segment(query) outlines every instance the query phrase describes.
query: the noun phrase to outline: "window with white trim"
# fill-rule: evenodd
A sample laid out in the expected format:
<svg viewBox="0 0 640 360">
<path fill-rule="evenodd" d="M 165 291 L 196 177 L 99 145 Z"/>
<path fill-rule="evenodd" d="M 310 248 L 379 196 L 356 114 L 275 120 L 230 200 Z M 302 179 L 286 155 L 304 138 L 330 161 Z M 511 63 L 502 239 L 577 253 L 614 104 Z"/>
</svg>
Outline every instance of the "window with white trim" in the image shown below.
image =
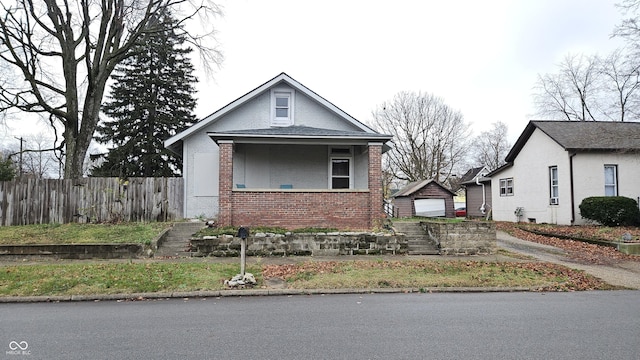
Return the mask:
<svg viewBox="0 0 640 360">
<path fill-rule="evenodd" d="M 293 125 L 294 121 L 293 116 L 294 94 L 293 90 L 282 90 L 274 89 L 271 93 L 271 126 L 288 126 Z"/>
<path fill-rule="evenodd" d="M 505 178 L 499 180 L 500 188 L 500 196 L 513 196 L 514 192 L 514 189 L 513 178 Z"/>
<path fill-rule="evenodd" d="M 352 152 L 351 147 L 344 147 L 334 148 L 330 148 L 329 177 L 329 185 L 330 189 L 348 189 L 352 188 L 353 181 L 352 176 L 353 171 L 352 168 Z"/>
<path fill-rule="evenodd" d="M 550 166 L 549 169 L 550 194 L 549 204 L 553 205 L 559 205 L 559 191 L 558 174 L 558 170 L 557 166 Z"/>
<path fill-rule="evenodd" d="M 605 187 L 605 196 L 618 196 L 617 181 L 617 165 L 604 165 Z"/>
</svg>

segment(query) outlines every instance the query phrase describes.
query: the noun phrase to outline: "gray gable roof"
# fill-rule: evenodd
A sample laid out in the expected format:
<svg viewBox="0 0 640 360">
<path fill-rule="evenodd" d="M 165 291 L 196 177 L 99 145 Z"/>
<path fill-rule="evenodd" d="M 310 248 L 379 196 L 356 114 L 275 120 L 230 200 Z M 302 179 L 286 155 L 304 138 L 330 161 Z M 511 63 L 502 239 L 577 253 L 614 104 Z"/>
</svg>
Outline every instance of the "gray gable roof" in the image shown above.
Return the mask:
<svg viewBox="0 0 640 360">
<path fill-rule="evenodd" d="M 479 167 L 469 169 L 461 178 L 460 177 L 459 183 L 464 183 L 472 180 L 486 167 L 483 166 Z"/>
<path fill-rule="evenodd" d="M 308 88 L 283 72 L 216 111 L 185 130 L 164 141 L 164 146 L 174 152 L 181 153 L 182 149 L 182 141 L 193 134 L 198 132 L 210 124 L 215 122 L 224 115 L 243 105 L 263 92 L 282 83 L 284 83 L 299 91 L 337 115 L 345 121 L 366 134 L 378 134 L 375 130 L 354 118 L 335 105 Z"/>
<path fill-rule="evenodd" d="M 640 122 L 596 122 L 574 121 L 530 121 L 504 160 L 508 163 L 513 162 L 520 151 L 537 128 L 556 142 L 567 151 L 640 151 Z"/>
<path fill-rule="evenodd" d="M 234 136 L 265 137 L 287 137 L 285 136 L 294 137 L 360 137 L 370 139 L 374 139 L 387 140 L 391 139 L 391 135 L 358 131 L 353 131 L 326 129 L 304 126 L 289 126 L 287 127 L 276 127 L 260 129 L 250 129 L 238 130 L 222 131 L 208 134 L 218 137 L 224 137 L 225 135 Z"/>
</svg>

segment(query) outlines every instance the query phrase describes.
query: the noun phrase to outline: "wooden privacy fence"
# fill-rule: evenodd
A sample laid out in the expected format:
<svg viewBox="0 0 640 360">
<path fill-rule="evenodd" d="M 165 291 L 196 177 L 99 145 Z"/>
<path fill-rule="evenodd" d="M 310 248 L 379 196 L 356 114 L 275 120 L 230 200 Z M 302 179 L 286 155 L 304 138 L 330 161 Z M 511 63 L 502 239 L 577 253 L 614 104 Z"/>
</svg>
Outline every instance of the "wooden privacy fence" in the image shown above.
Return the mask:
<svg viewBox="0 0 640 360">
<path fill-rule="evenodd" d="M 80 222 L 157 221 L 170 221 L 183 218 L 183 178 L 131 178 L 126 182 L 116 178 L 48 179 L 26 178 L 28 179 L 0 182 L 0 226 L 17 225 Z"/>
</svg>

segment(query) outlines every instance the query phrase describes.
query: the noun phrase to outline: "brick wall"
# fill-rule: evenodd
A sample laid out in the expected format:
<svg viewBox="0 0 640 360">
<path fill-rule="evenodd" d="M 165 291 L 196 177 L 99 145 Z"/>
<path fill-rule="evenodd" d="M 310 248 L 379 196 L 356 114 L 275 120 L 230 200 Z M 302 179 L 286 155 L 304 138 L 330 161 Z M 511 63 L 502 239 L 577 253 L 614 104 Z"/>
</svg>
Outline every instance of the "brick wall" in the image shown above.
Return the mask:
<svg viewBox="0 0 640 360">
<path fill-rule="evenodd" d="M 343 230 L 367 230 L 370 220 L 369 204 L 370 198 L 369 192 L 341 192 L 329 191 L 325 192 L 285 191 L 272 191 L 233 191 L 231 198 L 231 204 L 233 211 L 231 226 L 274 226 L 292 229 L 311 227 L 331 227 Z"/>
<path fill-rule="evenodd" d="M 369 158 L 368 169 L 368 181 L 370 193 L 369 206 L 371 212 L 370 215 L 370 228 L 378 227 L 382 224 L 382 220 L 386 217 L 384 213 L 383 202 L 382 168 L 382 144 L 374 143 L 370 143 L 368 147 Z"/>
<path fill-rule="evenodd" d="M 219 206 L 218 223 L 222 226 L 228 226 L 232 224 L 232 197 L 233 161 L 233 142 L 220 142 L 219 144 Z"/>
</svg>

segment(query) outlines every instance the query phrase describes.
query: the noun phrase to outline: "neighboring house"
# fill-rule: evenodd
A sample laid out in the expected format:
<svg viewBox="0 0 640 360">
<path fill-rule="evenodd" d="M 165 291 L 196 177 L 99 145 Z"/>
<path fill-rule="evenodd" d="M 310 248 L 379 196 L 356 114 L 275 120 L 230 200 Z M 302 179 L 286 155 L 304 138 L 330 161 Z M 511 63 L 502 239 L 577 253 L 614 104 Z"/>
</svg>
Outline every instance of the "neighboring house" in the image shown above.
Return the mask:
<svg viewBox="0 0 640 360">
<path fill-rule="evenodd" d="M 392 136 L 377 133 L 286 74 L 281 73 L 182 132 L 165 141 L 165 147 L 183 156 L 184 192 L 184 212 L 186 218 L 216 217 L 220 226 L 278 226 L 286 228 L 321 227 L 335 227 L 341 229 L 369 229 L 384 217 L 382 185 L 381 156 Z"/>
<path fill-rule="evenodd" d="M 445 187 L 434 180 L 423 180 L 410 183 L 405 187 L 393 195 L 394 215 L 398 217 L 428 216 L 429 217 L 455 217 L 454 200 L 455 193 Z"/>
<path fill-rule="evenodd" d="M 464 188 L 466 192 L 466 209 L 467 217 L 472 218 L 487 217 L 491 210 L 491 205 L 492 201 L 491 196 L 491 179 L 486 177 L 489 172 L 485 166 L 480 167 L 471 168 L 461 178 L 460 183 Z"/>
<path fill-rule="evenodd" d="M 493 214 L 494 221 L 518 221 L 559 224 L 583 224 L 587 221 L 580 216 L 579 206 L 583 199 L 592 196 L 622 196 L 638 199 L 640 192 L 640 122 L 604 122 L 530 121 L 506 157 L 506 165 L 488 174 L 491 179 Z"/>
</svg>

